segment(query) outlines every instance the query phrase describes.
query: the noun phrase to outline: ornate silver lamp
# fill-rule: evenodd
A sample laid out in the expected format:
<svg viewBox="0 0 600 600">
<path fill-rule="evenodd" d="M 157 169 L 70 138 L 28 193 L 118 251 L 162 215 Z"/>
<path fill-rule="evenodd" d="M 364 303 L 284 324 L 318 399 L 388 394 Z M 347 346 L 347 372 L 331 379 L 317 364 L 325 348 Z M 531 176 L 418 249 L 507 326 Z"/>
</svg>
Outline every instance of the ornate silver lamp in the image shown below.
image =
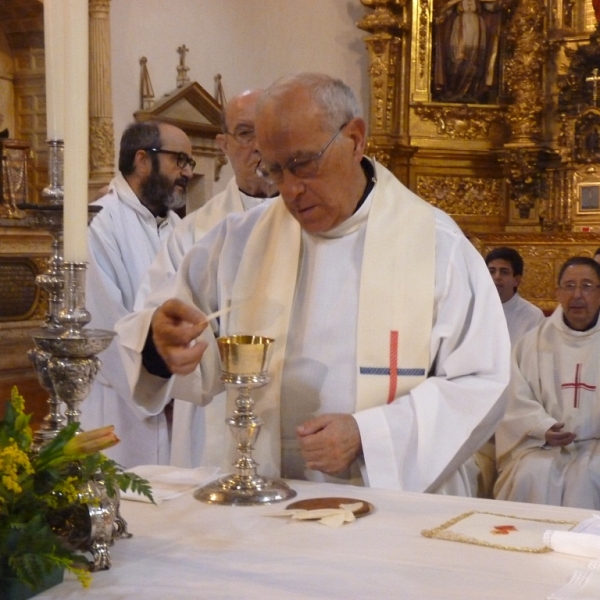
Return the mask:
<svg viewBox="0 0 600 600">
<path fill-rule="evenodd" d="M 294 497 L 297 493 L 281 480 L 264 477 L 257 474 L 257 464 L 252 457 L 252 451 L 262 425 L 262 420 L 253 413 L 254 402 L 249 394 L 251 390 L 266 385 L 269 380 L 268 372 L 269 352 L 273 339 L 259 336 L 228 336 L 217 339 L 222 366 L 221 379 L 227 388 L 237 389 L 236 409 L 232 417 L 226 419 L 237 445 L 240 456 L 234 465 L 235 472 L 198 489 L 193 496 L 200 501 L 213 504 L 234 505 L 252 505 L 273 503 Z"/>
</svg>

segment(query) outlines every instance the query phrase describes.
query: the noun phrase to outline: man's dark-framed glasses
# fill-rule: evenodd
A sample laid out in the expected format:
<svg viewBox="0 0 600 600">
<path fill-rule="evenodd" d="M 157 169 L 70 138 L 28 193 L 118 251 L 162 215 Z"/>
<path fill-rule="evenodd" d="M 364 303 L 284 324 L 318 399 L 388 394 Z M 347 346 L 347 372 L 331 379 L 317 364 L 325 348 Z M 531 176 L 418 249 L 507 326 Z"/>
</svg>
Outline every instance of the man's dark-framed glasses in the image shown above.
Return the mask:
<svg viewBox="0 0 600 600">
<path fill-rule="evenodd" d="M 250 127 L 237 127 L 233 132 L 225 131 L 225 135 L 229 135 L 235 139 L 238 144 L 242 147 L 248 147 L 254 142 L 255 138 L 255 132 L 254 128 Z"/>
<path fill-rule="evenodd" d="M 569 294 L 573 294 L 577 289 L 581 290 L 582 295 L 588 295 L 600 289 L 600 285 L 589 282 L 583 282 L 580 286 L 573 282 L 566 282 L 558 286 L 560 289 Z"/>
<path fill-rule="evenodd" d="M 176 163 L 179 168 L 184 169 L 189 164 L 193 171 L 196 165 L 196 161 L 184 152 L 173 151 L 164 149 L 152 148 L 148 148 L 147 151 L 150 152 L 168 154 L 172 155 L 176 157 Z"/>
<path fill-rule="evenodd" d="M 319 161 L 326 151 L 342 130 L 349 122 L 346 122 L 340 126 L 322 149 L 321 151 L 311 157 L 296 157 L 289 160 L 282 166 L 278 165 L 268 166 L 260 164 L 257 168 L 257 173 L 271 184 L 280 184 L 283 179 L 283 174 L 286 169 L 296 177 L 302 179 L 309 179 L 317 176 L 319 169 Z"/>
</svg>

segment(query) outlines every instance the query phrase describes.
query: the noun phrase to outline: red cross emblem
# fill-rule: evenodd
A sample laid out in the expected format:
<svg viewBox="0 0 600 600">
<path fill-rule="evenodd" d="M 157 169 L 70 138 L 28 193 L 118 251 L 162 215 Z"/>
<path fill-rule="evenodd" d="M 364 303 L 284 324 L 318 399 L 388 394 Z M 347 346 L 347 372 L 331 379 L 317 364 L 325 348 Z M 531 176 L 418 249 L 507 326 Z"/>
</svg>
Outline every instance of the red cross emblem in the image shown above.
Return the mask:
<svg viewBox="0 0 600 600">
<path fill-rule="evenodd" d="M 575 381 L 572 383 L 566 383 L 561 385 L 561 389 L 574 388 L 574 393 L 573 404 L 575 408 L 579 407 L 580 390 L 583 389 L 583 390 L 592 391 L 596 390 L 596 386 L 589 385 L 584 383 L 580 381 L 582 363 L 578 363 L 576 366 Z"/>
</svg>

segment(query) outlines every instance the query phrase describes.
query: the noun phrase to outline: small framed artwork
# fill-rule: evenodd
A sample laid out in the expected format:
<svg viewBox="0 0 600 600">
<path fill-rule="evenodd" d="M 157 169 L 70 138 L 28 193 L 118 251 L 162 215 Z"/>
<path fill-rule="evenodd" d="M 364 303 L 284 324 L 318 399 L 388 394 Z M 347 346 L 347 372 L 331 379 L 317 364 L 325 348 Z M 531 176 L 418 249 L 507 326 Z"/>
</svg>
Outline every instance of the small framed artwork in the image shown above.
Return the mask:
<svg viewBox="0 0 600 600">
<path fill-rule="evenodd" d="M 593 213 L 600 213 L 600 183 L 582 183 L 578 185 L 578 213 L 582 213 L 586 214 Z"/>
</svg>

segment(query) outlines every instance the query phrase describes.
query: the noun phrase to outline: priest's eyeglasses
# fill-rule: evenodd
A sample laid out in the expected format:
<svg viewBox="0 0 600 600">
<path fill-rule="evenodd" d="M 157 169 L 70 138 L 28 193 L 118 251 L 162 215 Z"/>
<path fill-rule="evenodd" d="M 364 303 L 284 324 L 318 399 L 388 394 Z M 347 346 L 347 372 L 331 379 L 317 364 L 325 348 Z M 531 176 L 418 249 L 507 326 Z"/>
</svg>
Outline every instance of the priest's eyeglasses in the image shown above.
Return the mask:
<svg viewBox="0 0 600 600">
<path fill-rule="evenodd" d="M 254 128 L 246 127 L 238 127 L 234 132 L 226 131 L 225 134 L 232 136 L 241 147 L 248 147 L 254 142 L 255 138 L 255 132 Z"/>
<path fill-rule="evenodd" d="M 573 282 L 567 282 L 558 286 L 560 289 L 569 294 L 573 294 L 579 288 L 581 291 L 582 295 L 588 295 L 599 289 L 600 285 L 589 282 L 584 282 L 580 285 L 578 285 Z"/>
<path fill-rule="evenodd" d="M 153 148 L 149 148 L 145 151 L 159 153 L 175 155 L 176 159 L 176 164 L 180 169 L 184 169 L 189 164 L 192 170 L 196 167 L 196 161 L 184 152 L 173 151 L 164 149 Z"/>
<path fill-rule="evenodd" d="M 335 133 L 326 144 L 321 151 L 311 157 L 293 157 L 282 166 L 278 165 L 268 166 L 259 163 L 256 172 L 271 184 L 279 184 L 283 181 L 284 171 L 287 170 L 296 177 L 302 179 L 309 179 L 317 176 L 319 169 L 319 161 L 324 154 L 348 122 L 346 122 L 338 128 Z"/>
</svg>

